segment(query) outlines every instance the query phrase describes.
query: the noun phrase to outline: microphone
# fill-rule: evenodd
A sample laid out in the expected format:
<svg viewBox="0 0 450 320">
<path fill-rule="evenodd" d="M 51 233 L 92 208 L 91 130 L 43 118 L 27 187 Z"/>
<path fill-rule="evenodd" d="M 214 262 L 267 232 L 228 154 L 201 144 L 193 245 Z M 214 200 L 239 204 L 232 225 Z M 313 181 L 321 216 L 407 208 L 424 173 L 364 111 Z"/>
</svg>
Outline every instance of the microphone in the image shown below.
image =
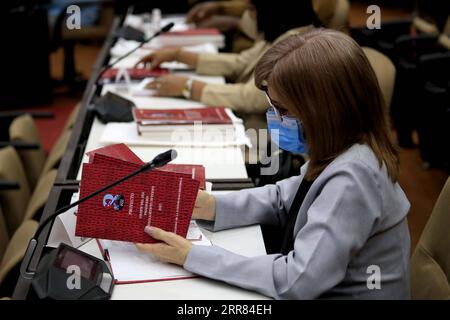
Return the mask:
<svg viewBox="0 0 450 320">
<path fill-rule="evenodd" d="M 20 273 L 23 278 L 32 281 L 37 273 L 41 274 L 39 278 L 43 278 L 47 281 L 47 275 L 57 263 L 61 255 L 66 254 L 70 257 L 77 256 L 78 261 L 90 261 L 99 265 L 98 270 L 104 262 L 81 251 L 61 243 L 59 248 L 51 252 L 42 259 L 44 266 L 39 263 L 38 269 L 29 269 L 29 265 L 36 249 L 39 237 L 46 225 L 57 216 L 78 205 L 94 197 L 107 190 L 112 188 L 133 177 L 147 171 L 162 167 L 176 158 L 178 153 L 175 150 L 171 149 L 158 155 L 152 160 L 144 164 L 137 170 L 82 198 L 75 202 L 61 208 L 46 218 L 39 226 L 34 236 L 30 241 L 24 256 L 22 264 L 20 268 Z M 46 291 L 48 289 L 42 289 L 44 285 L 42 282 L 35 286 L 39 297 L 50 296 Z M 63 296 L 59 295 L 58 297 L 67 299 L 70 295 L 68 292 L 68 296 Z M 58 294 L 66 289 L 60 287 Z M 99 294 L 99 288 L 97 288 L 97 294 Z M 103 266 L 104 274 L 106 269 Z M 45 281 L 41 279 L 40 282 Z"/>
<path fill-rule="evenodd" d="M 116 181 L 94 192 L 75 202 L 61 208 L 51 215 L 44 220 L 39 226 L 35 234 L 34 238 L 37 239 L 42 231 L 46 224 L 52 220 L 57 216 L 78 205 L 90 199 L 107 190 L 112 188 L 133 177 L 146 171 L 161 167 L 173 160 L 177 157 L 177 152 L 173 148 L 158 155 L 152 160 L 148 162 L 143 165 L 139 169 Z"/>
<path fill-rule="evenodd" d="M 169 150 L 164 152 L 156 156 L 152 161 L 145 164 L 141 167 L 141 170 L 146 171 L 144 170 L 154 169 L 165 165 L 173 160 L 177 157 L 177 153 L 175 149 L 171 149 Z"/>
<path fill-rule="evenodd" d="M 149 42 L 160 35 L 162 33 L 168 32 L 171 28 L 172 29 L 175 24 L 176 23 L 170 22 L 154 34 L 140 43 L 137 47 L 131 50 L 125 54 L 121 56 L 113 62 L 103 67 L 99 72 L 96 78 L 96 84 L 100 78 L 107 70 L 111 68 L 119 62 L 133 53 L 139 49 L 145 44 Z"/>
</svg>

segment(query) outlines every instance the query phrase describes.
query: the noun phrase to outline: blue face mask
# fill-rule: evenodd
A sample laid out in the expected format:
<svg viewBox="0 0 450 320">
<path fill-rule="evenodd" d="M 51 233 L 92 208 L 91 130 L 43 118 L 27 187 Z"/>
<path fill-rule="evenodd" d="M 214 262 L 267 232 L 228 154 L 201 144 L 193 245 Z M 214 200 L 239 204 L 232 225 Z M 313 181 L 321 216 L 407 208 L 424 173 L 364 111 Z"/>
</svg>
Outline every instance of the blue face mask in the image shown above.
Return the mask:
<svg viewBox="0 0 450 320">
<path fill-rule="evenodd" d="M 280 118 L 275 112 L 273 108 L 269 108 L 266 114 L 267 119 L 268 129 L 272 139 L 276 144 L 278 140 L 278 146 L 282 149 L 293 153 L 302 154 L 307 153 L 307 146 L 306 142 L 304 138 L 302 125 L 296 118 L 285 115 L 281 116 L 282 122 Z"/>
</svg>

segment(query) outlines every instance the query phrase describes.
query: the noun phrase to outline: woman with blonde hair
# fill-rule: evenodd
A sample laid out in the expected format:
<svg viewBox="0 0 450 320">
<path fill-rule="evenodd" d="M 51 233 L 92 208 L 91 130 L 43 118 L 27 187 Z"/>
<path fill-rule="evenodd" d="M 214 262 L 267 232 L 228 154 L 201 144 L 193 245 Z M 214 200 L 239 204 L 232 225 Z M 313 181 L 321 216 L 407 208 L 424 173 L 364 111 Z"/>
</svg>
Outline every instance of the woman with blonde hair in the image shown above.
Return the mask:
<svg viewBox="0 0 450 320">
<path fill-rule="evenodd" d="M 271 224 L 279 226 L 283 232 L 278 253 L 255 257 L 244 257 L 215 246 L 192 246 L 190 242 L 174 234 L 148 226 L 145 231 L 155 238 L 162 240 L 163 244 L 137 245 L 143 250 L 200 275 L 219 280 L 279 299 L 349 298 L 364 299 L 406 299 L 410 297 L 409 274 L 410 237 L 406 218 L 410 205 L 397 181 L 399 168 L 398 155 L 390 139 L 387 113 L 375 74 L 361 48 L 349 37 L 336 31 L 318 29 L 302 35 L 291 36 L 270 48 L 257 64 L 255 75 L 256 86 L 266 93 L 270 107 L 267 116 L 270 133 L 282 149 L 292 151 L 303 149 L 309 154 L 309 160 L 301 169 L 301 174 L 267 186 L 214 196 L 203 192 L 199 193 L 193 216 L 213 230 L 219 230 L 253 224 Z"/>
</svg>

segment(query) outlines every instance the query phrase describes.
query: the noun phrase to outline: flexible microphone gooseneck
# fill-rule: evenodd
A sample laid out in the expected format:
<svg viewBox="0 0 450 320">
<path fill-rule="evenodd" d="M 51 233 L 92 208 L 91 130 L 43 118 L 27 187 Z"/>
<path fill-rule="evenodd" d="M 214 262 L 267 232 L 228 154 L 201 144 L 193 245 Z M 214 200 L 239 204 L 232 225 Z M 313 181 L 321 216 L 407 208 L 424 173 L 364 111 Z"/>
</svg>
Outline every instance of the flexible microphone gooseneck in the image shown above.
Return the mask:
<svg viewBox="0 0 450 320">
<path fill-rule="evenodd" d="M 177 151 L 171 149 L 156 156 L 153 160 L 142 165 L 139 169 L 104 187 L 76 201 L 59 209 L 44 220 L 39 226 L 34 236 L 30 241 L 26 252 L 24 256 L 24 260 L 21 267 L 21 276 L 27 279 L 32 279 L 34 275 L 34 270 L 28 269 L 29 263 L 33 255 L 38 242 L 38 239 L 45 226 L 57 216 L 78 205 L 86 201 L 111 188 L 116 186 L 129 179 L 137 175 L 147 171 L 161 167 L 174 160 L 177 156 Z"/>
<path fill-rule="evenodd" d="M 137 47 L 131 50 L 125 54 L 121 56 L 113 62 L 103 67 L 99 72 L 96 78 L 96 84 L 100 78 L 107 70 L 111 68 L 119 62 L 133 53 L 139 49 L 145 44 L 149 42 L 160 35 L 162 33 L 164 33 L 170 31 L 175 24 L 172 22 L 166 25 L 150 37 L 141 42 Z"/>
</svg>

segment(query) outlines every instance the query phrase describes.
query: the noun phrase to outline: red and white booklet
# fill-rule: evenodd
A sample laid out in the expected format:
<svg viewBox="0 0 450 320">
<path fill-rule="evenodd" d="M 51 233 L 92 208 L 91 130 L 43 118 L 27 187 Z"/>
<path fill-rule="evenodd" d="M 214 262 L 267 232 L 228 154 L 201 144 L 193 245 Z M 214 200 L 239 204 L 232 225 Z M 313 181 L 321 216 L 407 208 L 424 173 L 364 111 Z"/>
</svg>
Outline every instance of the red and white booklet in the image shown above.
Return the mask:
<svg viewBox="0 0 450 320">
<path fill-rule="evenodd" d="M 199 186 L 200 180 L 193 179 L 192 174 L 181 173 L 185 168 L 180 168 L 177 173 L 176 164 L 172 171 L 154 170 L 142 173 L 79 205 L 77 216 L 76 235 L 85 237 L 144 243 L 151 243 L 157 241 L 144 232 L 145 226 L 155 226 L 175 233 L 181 236 L 186 237 Z M 135 171 L 142 165 L 142 161 L 124 145 L 113 145 L 89 153 L 90 162 L 83 164 L 83 170 L 80 188 L 80 198 L 84 197 L 93 192 Z"/>
</svg>

